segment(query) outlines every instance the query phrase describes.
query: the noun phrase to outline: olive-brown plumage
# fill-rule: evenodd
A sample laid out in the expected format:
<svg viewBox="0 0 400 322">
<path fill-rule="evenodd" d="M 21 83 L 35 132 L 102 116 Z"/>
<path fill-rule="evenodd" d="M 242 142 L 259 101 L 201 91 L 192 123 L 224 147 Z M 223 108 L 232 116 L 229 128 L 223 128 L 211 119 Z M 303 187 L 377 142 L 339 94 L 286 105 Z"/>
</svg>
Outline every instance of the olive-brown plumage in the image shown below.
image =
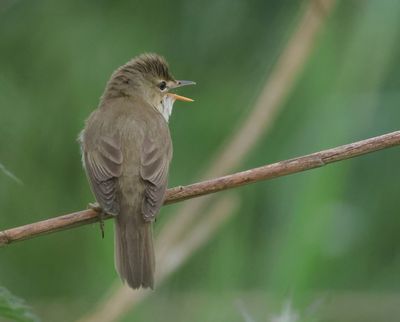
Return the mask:
<svg viewBox="0 0 400 322">
<path fill-rule="evenodd" d="M 115 265 L 120 276 L 131 288 L 148 287 L 153 288 L 155 264 L 152 233 L 152 224 L 162 204 L 167 186 L 168 170 L 172 155 L 172 145 L 168 125 L 168 120 L 174 101 L 182 97 L 168 93 L 169 89 L 194 83 L 186 81 L 176 81 L 169 72 L 167 64 L 162 57 L 152 54 L 146 54 L 135 58 L 115 71 L 108 83 L 98 108 L 90 115 L 80 137 L 83 161 L 90 185 L 96 199 L 103 211 L 115 215 Z"/>
</svg>

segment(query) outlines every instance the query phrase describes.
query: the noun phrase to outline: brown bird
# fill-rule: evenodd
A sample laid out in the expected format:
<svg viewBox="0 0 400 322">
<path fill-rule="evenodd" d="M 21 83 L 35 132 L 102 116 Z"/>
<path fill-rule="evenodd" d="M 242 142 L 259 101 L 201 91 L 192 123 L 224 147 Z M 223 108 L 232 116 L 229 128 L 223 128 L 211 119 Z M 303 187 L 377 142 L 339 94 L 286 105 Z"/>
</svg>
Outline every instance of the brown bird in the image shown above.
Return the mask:
<svg viewBox="0 0 400 322">
<path fill-rule="evenodd" d="M 108 82 L 98 107 L 89 117 L 79 139 L 81 145 L 83 164 L 93 193 L 103 213 L 115 215 L 115 266 L 121 278 L 132 288 L 147 287 L 153 288 L 155 264 L 152 231 L 152 224 L 162 204 L 167 186 L 169 164 L 172 156 L 172 145 L 168 123 L 175 100 L 192 101 L 191 99 L 171 93 L 168 91 L 182 86 L 196 84 L 191 81 L 175 80 L 169 71 L 168 66 L 164 58 L 155 54 L 143 54 L 133 59 L 115 71 Z"/>
</svg>

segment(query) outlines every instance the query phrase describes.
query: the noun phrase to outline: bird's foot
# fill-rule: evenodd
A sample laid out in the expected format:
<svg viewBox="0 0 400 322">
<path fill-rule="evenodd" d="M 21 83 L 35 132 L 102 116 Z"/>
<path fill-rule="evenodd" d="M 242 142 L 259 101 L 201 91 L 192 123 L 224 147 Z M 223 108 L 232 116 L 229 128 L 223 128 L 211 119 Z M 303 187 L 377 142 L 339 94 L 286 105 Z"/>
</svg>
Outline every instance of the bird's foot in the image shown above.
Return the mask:
<svg viewBox="0 0 400 322">
<path fill-rule="evenodd" d="M 102 239 L 104 239 L 104 217 L 105 213 L 102 211 L 100 212 L 99 213 L 99 221 L 101 233 Z"/>
<path fill-rule="evenodd" d="M 88 203 L 88 204 L 87 208 L 90 209 L 91 209 L 97 212 L 101 212 L 103 211 L 100 205 L 98 204 L 100 203 L 94 202 L 92 203 Z"/>
<path fill-rule="evenodd" d="M 89 203 L 88 205 L 88 209 L 91 209 L 97 212 L 98 214 L 100 227 L 102 239 L 104 239 L 104 220 L 105 212 L 97 202 L 93 203 Z"/>
</svg>

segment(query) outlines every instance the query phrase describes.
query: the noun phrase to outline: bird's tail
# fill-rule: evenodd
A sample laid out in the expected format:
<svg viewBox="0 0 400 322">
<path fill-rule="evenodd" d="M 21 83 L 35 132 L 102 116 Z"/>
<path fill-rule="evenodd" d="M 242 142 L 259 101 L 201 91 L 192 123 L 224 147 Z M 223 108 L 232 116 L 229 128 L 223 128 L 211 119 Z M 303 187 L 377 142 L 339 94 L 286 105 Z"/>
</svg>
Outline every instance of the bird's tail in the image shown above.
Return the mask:
<svg viewBox="0 0 400 322">
<path fill-rule="evenodd" d="M 155 260 L 152 231 L 152 226 L 151 222 L 145 222 L 140 219 L 128 215 L 120 214 L 115 217 L 115 266 L 122 280 L 127 282 L 128 285 L 134 289 L 141 288 L 154 288 L 154 283 Z"/>
</svg>

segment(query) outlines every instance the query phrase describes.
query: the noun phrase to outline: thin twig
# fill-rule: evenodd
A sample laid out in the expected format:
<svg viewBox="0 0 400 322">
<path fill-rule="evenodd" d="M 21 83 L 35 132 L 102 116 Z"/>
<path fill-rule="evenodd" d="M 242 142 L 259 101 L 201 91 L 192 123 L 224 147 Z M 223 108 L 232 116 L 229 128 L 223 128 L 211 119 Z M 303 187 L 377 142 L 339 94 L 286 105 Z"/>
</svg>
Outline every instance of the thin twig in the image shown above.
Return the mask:
<svg viewBox="0 0 400 322">
<path fill-rule="evenodd" d="M 347 159 L 398 145 L 400 145 L 400 131 L 395 131 L 390 133 L 364 140 L 303 156 L 267 165 L 241 172 L 185 186 L 181 186 L 169 189 L 167 192 L 164 204 L 170 204 L 216 192 L 233 188 L 259 181 L 271 179 L 323 166 L 335 162 Z M 16 241 L 32 238 L 40 235 L 91 223 L 98 221 L 97 213 L 93 210 L 87 210 L 78 212 L 6 230 L 0 232 L 0 247 Z"/>
</svg>

